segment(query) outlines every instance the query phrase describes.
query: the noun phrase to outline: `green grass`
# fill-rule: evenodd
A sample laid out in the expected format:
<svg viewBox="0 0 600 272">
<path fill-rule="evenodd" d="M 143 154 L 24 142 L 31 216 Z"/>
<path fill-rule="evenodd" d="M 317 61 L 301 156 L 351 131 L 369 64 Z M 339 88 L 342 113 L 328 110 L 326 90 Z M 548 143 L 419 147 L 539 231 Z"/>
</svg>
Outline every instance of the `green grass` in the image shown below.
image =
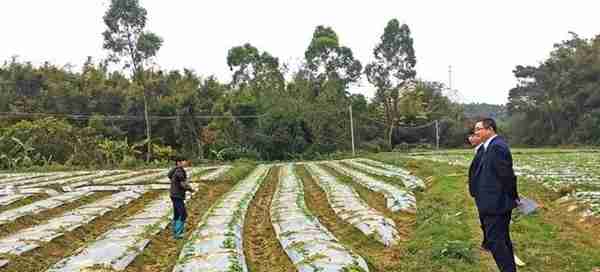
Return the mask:
<svg viewBox="0 0 600 272">
<path fill-rule="evenodd" d="M 478 246 L 481 241 L 481 233 L 474 203 L 467 191 L 466 168 L 423 160 L 413 160 L 401 159 L 397 153 L 381 153 L 369 156 L 374 159 L 404 167 L 422 178 L 433 177 L 430 185 L 425 192 L 417 194 L 418 202 L 417 224 L 414 237 L 409 243 L 405 262 L 413 264 L 406 271 L 497 271 L 494 262 L 489 255 L 479 252 Z M 527 265 L 518 271 L 589 271 L 600 266 L 600 230 L 589 223 L 580 222 L 581 218 L 575 213 L 566 211 L 565 207 L 555 201 L 560 196 L 535 182 L 524 180 L 519 180 L 520 195 L 532 198 L 544 206 L 536 214 L 528 216 L 514 216 L 511 226 L 511 234 L 515 247 L 515 252 Z"/>
</svg>

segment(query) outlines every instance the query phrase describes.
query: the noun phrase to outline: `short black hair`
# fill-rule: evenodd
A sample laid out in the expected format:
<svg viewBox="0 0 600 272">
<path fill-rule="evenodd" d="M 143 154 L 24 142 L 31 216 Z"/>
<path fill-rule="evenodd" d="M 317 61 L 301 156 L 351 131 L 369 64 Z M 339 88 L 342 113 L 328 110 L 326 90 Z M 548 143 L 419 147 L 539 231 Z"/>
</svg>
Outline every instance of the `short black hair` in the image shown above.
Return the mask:
<svg viewBox="0 0 600 272">
<path fill-rule="evenodd" d="M 176 165 L 179 162 L 188 160 L 185 157 L 181 156 L 173 156 L 172 159 L 175 163 Z"/>
<path fill-rule="evenodd" d="M 469 134 L 465 136 L 464 141 L 465 144 L 469 144 L 470 145 L 471 143 L 469 139 L 472 135 L 473 134 Z"/>
<path fill-rule="evenodd" d="M 494 119 L 489 117 L 483 117 L 485 118 L 481 118 L 476 122 L 482 122 L 483 127 L 486 128 L 492 128 L 494 132 L 497 132 L 497 128 L 496 123 Z"/>
</svg>

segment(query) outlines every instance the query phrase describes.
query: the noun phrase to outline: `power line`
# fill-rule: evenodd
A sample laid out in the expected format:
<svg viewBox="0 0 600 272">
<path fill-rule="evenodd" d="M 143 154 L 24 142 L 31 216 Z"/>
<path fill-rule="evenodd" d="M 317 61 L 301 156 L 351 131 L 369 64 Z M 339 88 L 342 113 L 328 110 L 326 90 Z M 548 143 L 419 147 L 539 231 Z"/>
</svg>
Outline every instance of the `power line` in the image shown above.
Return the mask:
<svg viewBox="0 0 600 272">
<path fill-rule="evenodd" d="M 416 126 L 395 126 L 398 128 L 413 129 L 417 129 L 426 128 L 432 126 L 437 121 L 433 120 L 435 121 L 429 121 L 431 122 L 422 125 Z M 378 123 L 382 125 L 388 125 L 385 122 L 371 118 L 359 115 L 358 115 L 354 117 L 356 118 L 363 119 L 363 120 L 367 120 Z"/>
<path fill-rule="evenodd" d="M 30 117 L 50 117 L 65 118 L 75 120 L 87 120 L 92 118 L 96 118 L 104 120 L 119 121 L 141 121 L 145 120 L 143 116 L 129 115 L 100 115 L 78 114 L 43 113 L 10 112 L 0 112 L 0 118 Z M 152 120 L 174 120 L 182 118 L 207 119 L 227 119 L 231 118 L 240 119 L 258 119 L 266 116 L 269 114 L 262 114 L 260 115 L 176 115 L 168 116 L 152 115 L 148 117 Z"/>
</svg>

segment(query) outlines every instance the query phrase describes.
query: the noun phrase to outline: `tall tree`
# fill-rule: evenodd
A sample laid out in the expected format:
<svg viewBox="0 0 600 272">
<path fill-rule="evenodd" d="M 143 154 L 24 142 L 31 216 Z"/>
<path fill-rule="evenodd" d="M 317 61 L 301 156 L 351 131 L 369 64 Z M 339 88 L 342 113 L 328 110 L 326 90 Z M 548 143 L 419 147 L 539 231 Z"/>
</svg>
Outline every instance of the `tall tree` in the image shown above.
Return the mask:
<svg viewBox="0 0 600 272">
<path fill-rule="evenodd" d="M 109 57 L 110 61 L 119 62 L 124 59 L 124 69 L 131 69 L 133 79 L 143 89 L 144 113 L 146 124 L 146 134 L 148 149 L 146 160 L 149 161 L 151 156 L 151 128 L 149 116 L 148 101 L 148 93 L 145 86 L 144 69 L 145 65 L 154 57 L 155 57 L 163 42 L 162 38 L 151 32 L 145 31 L 147 16 L 147 10 L 141 6 L 138 0 L 112 0 L 109 8 L 103 17 L 107 30 L 103 32 L 104 41 L 103 48 L 112 51 Z"/>
<path fill-rule="evenodd" d="M 408 25 L 404 24 L 401 27 L 397 19 L 392 19 L 388 23 L 384 30 L 379 42 L 373 50 L 375 60 L 365 67 L 365 73 L 369 82 L 377 87 L 375 101 L 383 106 L 385 114 L 385 122 L 389 128 L 388 135 L 388 143 L 392 146 L 392 134 L 400 118 L 399 113 L 399 106 L 401 98 L 404 93 L 413 89 L 411 84 L 416 75 L 416 60 L 412 37 Z"/>
<path fill-rule="evenodd" d="M 282 91 L 284 87 L 284 78 L 280 68 L 280 64 L 278 58 L 274 57 L 267 52 L 260 53 L 258 49 L 247 42 L 242 46 L 237 46 L 230 49 L 227 58 L 227 63 L 229 67 L 234 73 L 232 79 L 232 86 L 240 88 L 251 88 L 255 96 L 260 96 L 261 92 L 273 90 Z"/>
<path fill-rule="evenodd" d="M 341 46 L 337 35 L 332 28 L 323 26 L 318 26 L 315 30 L 309 46 L 305 52 L 305 60 L 312 79 L 315 85 L 313 90 L 316 97 L 329 85 L 340 94 L 345 94 L 346 89 L 350 83 L 356 82 L 360 77 L 362 69 L 361 63 L 355 59 L 351 49 L 345 46 Z"/>
</svg>

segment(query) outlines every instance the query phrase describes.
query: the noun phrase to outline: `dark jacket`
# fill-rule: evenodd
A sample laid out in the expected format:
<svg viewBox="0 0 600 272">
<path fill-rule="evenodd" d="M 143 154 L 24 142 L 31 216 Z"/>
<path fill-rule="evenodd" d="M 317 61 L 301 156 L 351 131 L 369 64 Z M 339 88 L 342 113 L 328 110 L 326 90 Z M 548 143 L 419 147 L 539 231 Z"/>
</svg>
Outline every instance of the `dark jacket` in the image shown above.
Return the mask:
<svg viewBox="0 0 600 272">
<path fill-rule="evenodd" d="M 167 175 L 171 182 L 170 185 L 170 197 L 176 198 L 185 199 L 185 195 L 186 191 L 192 191 L 191 187 L 187 181 L 187 175 L 185 169 L 182 167 L 175 167 L 169 171 L 168 175 Z"/>
<path fill-rule="evenodd" d="M 473 159 L 469 168 L 468 176 L 469 190 L 471 196 L 474 197 L 476 196 L 475 187 L 473 181 L 474 174 L 475 172 L 478 168 L 481 161 L 482 156 L 484 153 L 484 149 L 483 145 L 480 145 L 477 150 L 475 157 Z"/>
<path fill-rule="evenodd" d="M 512 156 L 509 148 L 503 138 L 498 136 L 490 142 L 487 148 L 483 153 L 480 161 L 473 173 L 472 180 L 472 189 L 478 209 L 481 214 L 485 214 L 498 215 L 507 213 L 517 206 L 516 201 L 519 198 L 517 190 L 516 178 L 513 168 Z"/>
</svg>

